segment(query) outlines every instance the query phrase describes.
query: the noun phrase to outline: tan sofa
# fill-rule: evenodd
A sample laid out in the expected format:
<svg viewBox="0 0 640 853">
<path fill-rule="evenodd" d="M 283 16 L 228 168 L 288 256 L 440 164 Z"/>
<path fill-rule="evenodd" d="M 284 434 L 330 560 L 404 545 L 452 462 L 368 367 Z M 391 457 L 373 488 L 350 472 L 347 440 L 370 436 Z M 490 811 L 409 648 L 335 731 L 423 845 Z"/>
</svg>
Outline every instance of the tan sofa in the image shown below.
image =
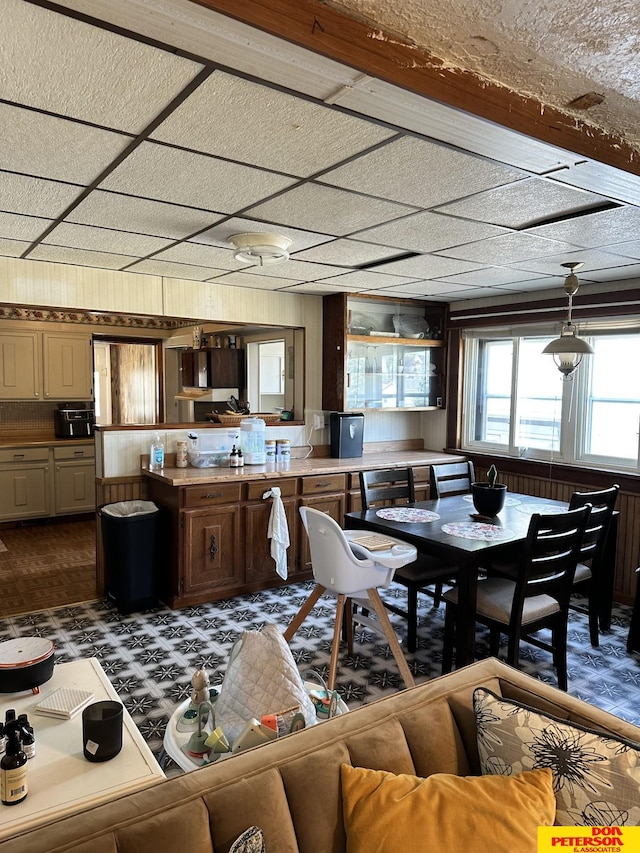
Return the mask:
<svg viewBox="0 0 640 853">
<path fill-rule="evenodd" d="M 491 658 L 365 706 L 330 721 L 149 788 L 0 843 L 0 853 L 167 853 L 171 851 L 227 853 L 233 840 L 250 825 L 259 825 L 264 831 L 267 851 L 286 853 L 344 853 L 346 846 L 341 804 L 339 769 L 342 763 L 421 776 L 442 772 L 466 775 L 478 773 L 479 768 L 472 700 L 473 689 L 482 685 L 506 697 L 521 701 L 561 718 L 635 741 L 640 741 L 639 729 Z"/>
</svg>

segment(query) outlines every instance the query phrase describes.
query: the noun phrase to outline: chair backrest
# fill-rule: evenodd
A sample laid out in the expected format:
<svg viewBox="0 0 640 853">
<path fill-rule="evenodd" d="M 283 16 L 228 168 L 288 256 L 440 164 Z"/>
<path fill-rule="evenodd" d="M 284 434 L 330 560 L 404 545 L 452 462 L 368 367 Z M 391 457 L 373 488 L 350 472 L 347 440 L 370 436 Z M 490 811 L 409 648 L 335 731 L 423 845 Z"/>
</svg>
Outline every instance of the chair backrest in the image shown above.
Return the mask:
<svg viewBox="0 0 640 853">
<path fill-rule="evenodd" d="M 580 558 L 581 547 L 591 508 L 588 504 L 580 508 L 553 515 L 532 514 L 518 572 L 512 610 L 512 622 L 520 621 L 525 598 L 545 594 L 550 596 L 557 601 L 561 611 L 568 610 L 576 566 Z"/>
<path fill-rule="evenodd" d="M 410 503 L 415 500 L 415 493 L 413 472 L 411 468 L 402 468 L 374 471 L 360 471 L 359 475 L 362 509 L 367 511 L 373 505 L 379 505 L 399 502 Z"/>
<path fill-rule="evenodd" d="M 430 473 L 430 497 L 434 499 L 448 495 L 467 493 L 471 491 L 471 483 L 475 481 L 475 472 L 473 462 L 466 461 L 458 463 L 445 463 L 431 466 Z"/>
<path fill-rule="evenodd" d="M 393 578 L 394 570 L 386 569 L 371 559 L 359 559 L 353 552 L 339 524 L 327 514 L 313 508 L 302 506 L 299 510 L 309 541 L 313 574 L 317 583 L 334 593 L 357 597 L 365 597 L 367 589 L 387 586 Z"/>
<path fill-rule="evenodd" d="M 609 530 L 619 490 L 619 486 L 617 484 L 607 489 L 590 492 L 576 492 L 572 495 L 569 506 L 570 510 L 590 504 L 591 510 L 583 539 L 581 550 L 580 562 L 592 561 L 592 570 L 597 570 L 599 561 L 603 553 L 606 537 Z"/>
</svg>

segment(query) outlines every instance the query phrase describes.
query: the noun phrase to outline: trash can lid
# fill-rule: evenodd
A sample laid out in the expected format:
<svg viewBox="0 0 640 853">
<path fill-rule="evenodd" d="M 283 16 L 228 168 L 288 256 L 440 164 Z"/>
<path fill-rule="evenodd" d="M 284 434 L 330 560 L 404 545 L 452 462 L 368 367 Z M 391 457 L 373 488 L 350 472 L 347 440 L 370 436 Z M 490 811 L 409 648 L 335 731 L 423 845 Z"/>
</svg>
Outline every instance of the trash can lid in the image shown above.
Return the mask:
<svg viewBox="0 0 640 853">
<path fill-rule="evenodd" d="M 103 506 L 100 511 L 105 514 L 115 517 L 128 517 L 149 514 L 159 511 L 157 505 L 151 501 L 139 500 L 132 500 L 130 501 L 123 501 L 110 504 Z"/>
</svg>

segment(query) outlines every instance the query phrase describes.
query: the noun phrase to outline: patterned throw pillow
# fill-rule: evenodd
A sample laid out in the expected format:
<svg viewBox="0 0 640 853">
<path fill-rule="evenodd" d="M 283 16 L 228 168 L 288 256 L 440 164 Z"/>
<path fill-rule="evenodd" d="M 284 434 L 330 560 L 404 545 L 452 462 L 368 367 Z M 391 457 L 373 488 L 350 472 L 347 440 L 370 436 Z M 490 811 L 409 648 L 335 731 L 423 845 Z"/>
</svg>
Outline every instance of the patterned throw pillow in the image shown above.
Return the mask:
<svg viewBox="0 0 640 853">
<path fill-rule="evenodd" d="M 230 848 L 229 853 L 265 853 L 264 837 L 261 830 L 256 826 L 252 826 L 241 834 L 235 841 Z"/>
<path fill-rule="evenodd" d="M 640 826 L 640 745 L 555 718 L 536 709 L 499 696 L 484 687 L 474 690 L 474 707 L 482 775 L 509 775 L 532 769 L 551 767 L 557 804 L 556 825 L 597 826 Z"/>
</svg>

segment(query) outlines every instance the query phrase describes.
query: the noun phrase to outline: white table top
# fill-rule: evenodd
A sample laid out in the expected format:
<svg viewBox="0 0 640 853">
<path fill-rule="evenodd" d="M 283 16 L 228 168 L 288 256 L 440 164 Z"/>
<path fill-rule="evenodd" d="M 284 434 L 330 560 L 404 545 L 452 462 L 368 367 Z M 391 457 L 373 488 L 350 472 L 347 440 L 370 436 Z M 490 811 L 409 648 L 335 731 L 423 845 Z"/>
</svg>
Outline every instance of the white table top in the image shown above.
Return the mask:
<svg viewBox="0 0 640 853">
<path fill-rule="evenodd" d="M 36 736 L 36 756 L 28 761 L 29 794 L 22 803 L 10 807 L 0 807 L 0 840 L 124 794 L 150 785 L 165 778 L 164 774 L 125 708 L 123 714 L 123 748 L 116 757 L 106 762 L 93 763 L 84 759 L 82 744 L 82 711 L 69 720 L 53 718 L 34 713 L 35 705 L 59 687 L 72 687 L 95 692 L 94 701 L 119 698 L 95 657 L 55 665 L 53 677 L 41 686 L 39 695 L 26 692 L 15 694 L 0 694 L 0 713 L 3 720 L 7 709 L 14 708 L 17 714 L 27 713 Z"/>
</svg>

